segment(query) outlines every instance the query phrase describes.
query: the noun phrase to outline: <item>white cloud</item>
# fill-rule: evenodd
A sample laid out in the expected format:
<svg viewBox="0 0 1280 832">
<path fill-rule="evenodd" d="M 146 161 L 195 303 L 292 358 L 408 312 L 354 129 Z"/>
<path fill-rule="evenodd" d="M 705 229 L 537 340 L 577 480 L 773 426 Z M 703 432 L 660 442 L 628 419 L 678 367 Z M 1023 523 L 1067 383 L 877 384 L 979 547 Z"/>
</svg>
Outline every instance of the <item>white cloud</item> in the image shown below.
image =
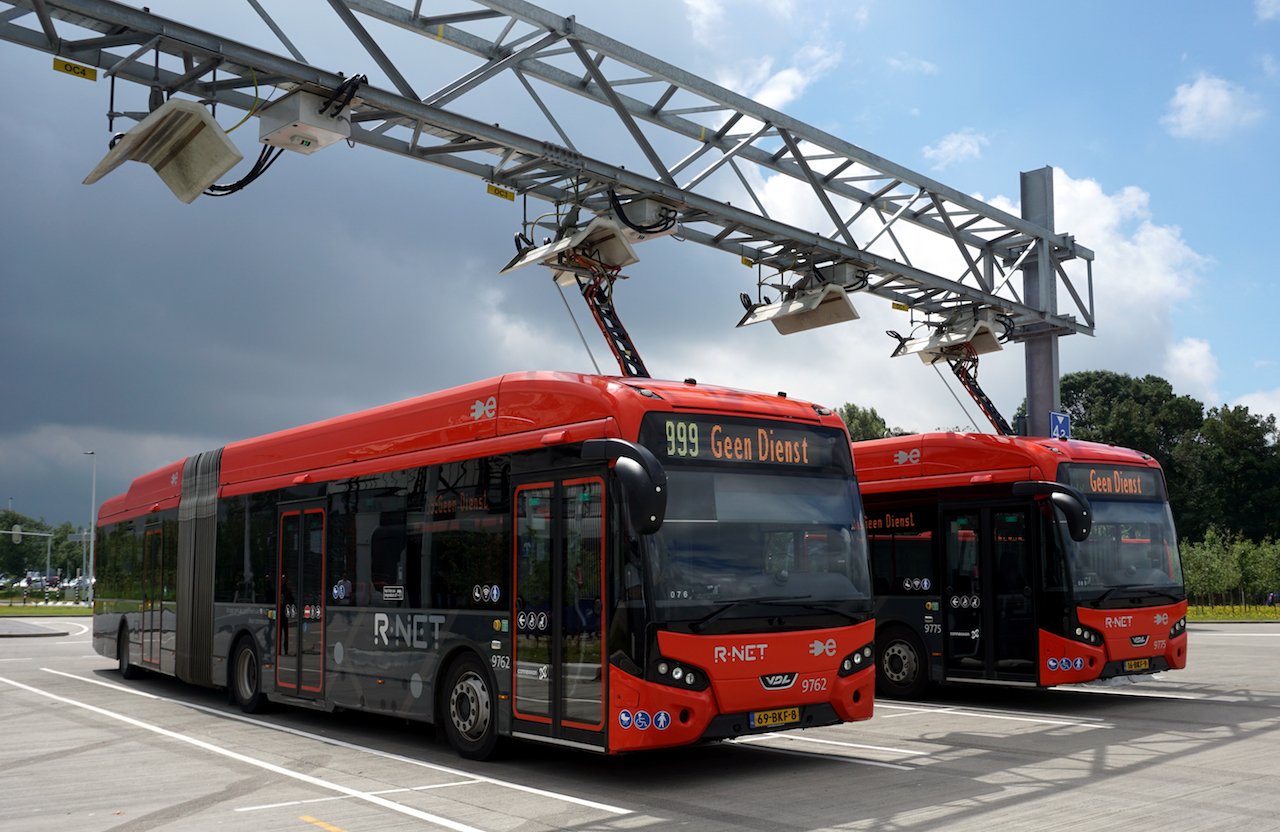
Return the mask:
<svg viewBox="0 0 1280 832">
<path fill-rule="evenodd" d="M 1255 0 L 1255 9 L 1257 17 L 1262 21 L 1280 19 L 1280 0 Z"/>
<path fill-rule="evenodd" d="M 692 27 L 694 37 L 697 42 L 706 45 L 715 41 L 715 36 L 723 24 L 724 20 L 724 6 L 720 0 L 683 0 L 687 17 Z"/>
<path fill-rule="evenodd" d="M 890 57 L 885 60 L 890 68 L 899 72 L 930 75 L 936 74 L 938 70 L 937 65 L 927 60 L 902 54 L 898 57 Z"/>
<path fill-rule="evenodd" d="M 1264 113 L 1255 95 L 1237 85 L 1220 78 L 1202 74 L 1193 83 L 1179 85 L 1169 103 L 1169 110 L 1160 121 L 1173 136 L 1182 138 L 1205 139 L 1222 139 L 1260 120 Z"/>
<path fill-rule="evenodd" d="M 1277 62 L 1276 58 L 1270 54 L 1265 54 L 1260 59 L 1261 68 L 1264 74 L 1268 78 L 1275 78 L 1280 75 L 1280 62 Z"/>
<path fill-rule="evenodd" d="M 1271 390 L 1254 392 L 1240 397 L 1233 402 L 1233 406 L 1246 406 L 1252 414 L 1263 416 L 1271 415 L 1280 420 L 1280 387 Z"/>
<path fill-rule="evenodd" d="M 738 92 L 770 108 L 781 110 L 802 95 L 807 88 L 837 66 L 842 58 L 838 48 L 830 48 L 815 42 L 800 48 L 786 67 L 775 71 L 775 61 L 767 57 L 730 69 L 721 70 L 717 79 L 720 84 Z"/>
<path fill-rule="evenodd" d="M 922 149 L 923 156 L 932 163 L 935 170 L 941 170 L 955 163 L 980 158 L 983 148 L 989 144 L 988 137 L 971 129 L 965 129 L 945 136 L 937 142 Z"/>
<path fill-rule="evenodd" d="M 1214 407 L 1221 401 L 1216 388 L 1219 372 L 1218 363 L 1208 342 L 1202 339 L 1187 337 L 1171 345 L 1166 355 L 1163 374 L 1179 394 L 1190 395 Z"/>
<path fill-rule="evenodd" d="M 795 27 L 796 19 L 802 16 L 822 15 L 822 11 L 809 6 L 798 8 L 794 0 L 737 0 L 733 5 L 723 0 L 681 0 L 695 40 L 700 46 L 721 48 L 729 44 L 744 44 L 744 32 L 762 25 L 770 27 L 770 34 L 784 34 Z M 865 26 L 867 13 L 865 7 L 851 10 L 839 9 L 842 27 L 847 16 L 852 18 L 857 29 Z"/>
</svg>

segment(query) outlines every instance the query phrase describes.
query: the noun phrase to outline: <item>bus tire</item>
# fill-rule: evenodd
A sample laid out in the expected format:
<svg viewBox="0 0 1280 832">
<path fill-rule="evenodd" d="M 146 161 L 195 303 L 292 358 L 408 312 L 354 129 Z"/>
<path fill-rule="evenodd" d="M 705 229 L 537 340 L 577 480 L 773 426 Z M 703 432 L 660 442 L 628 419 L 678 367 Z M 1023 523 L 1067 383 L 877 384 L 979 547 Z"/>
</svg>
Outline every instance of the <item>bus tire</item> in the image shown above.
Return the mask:
<svg viewBox="0 0 1280 832">
<path fill-rule="evenodd" d="M 472 653 L 466 653 L 453 662 L 446 673 L 439 719 L 449 742 L 459 755 L 467 759 L 484 760 L 492 756 L 497 746 L 497 715 L 495 687 L 481 661 Z"/>
<path fill-rule="evenodd" d="M 261 672 L 261 663 L 253 638 L 243 635 L 236 643 L 232 651 L 231 673 L 229 683 L 234 701 L 245 714 L 260 714 L 266 709 L 267 699 L 262 691 Z"/>
<path fill-rule="evenodd" d="M 141 675 L 141 668 L 131 663 L 129 657 L 129 639 L 127 627 L 123 625 L 119 629 L 117 641 L 117 653 L 118 669 L 122 678 L 127 680 L 138 679 Z"/>
<path fill-rule="evenodd" d="M 897 626 L 886 629 L 876 637 L 877 652 L 876 686 L 878 695 L 914 699 L 922 695 L 928 683 L 928 670 L 926 653 L 919 639 L 907 628 Z"/>
</svg>

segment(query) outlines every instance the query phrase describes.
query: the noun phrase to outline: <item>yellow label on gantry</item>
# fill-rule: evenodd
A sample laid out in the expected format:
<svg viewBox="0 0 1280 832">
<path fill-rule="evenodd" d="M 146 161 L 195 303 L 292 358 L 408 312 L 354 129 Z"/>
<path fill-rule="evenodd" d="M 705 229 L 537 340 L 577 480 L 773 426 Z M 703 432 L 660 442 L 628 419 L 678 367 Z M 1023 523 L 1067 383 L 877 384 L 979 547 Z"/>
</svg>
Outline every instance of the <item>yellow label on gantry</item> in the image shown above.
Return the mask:
<svg viewBox="0 0 1280 832">
<path fill-rule="evenodd" d="M 84 66 L 59 58 L 54 57 L 53 66 L 54 70 L 86 79 L 92 81 L 96 81 L 98 71 L 94 68 Z"/>
<path fill-rule="evenodd" d="M 509 201 L 514 201 L 515 196 L 514 192 L 489 183 L 487 186 L 487 192 L 491 195 L 499 197 Z"/>
</svg>

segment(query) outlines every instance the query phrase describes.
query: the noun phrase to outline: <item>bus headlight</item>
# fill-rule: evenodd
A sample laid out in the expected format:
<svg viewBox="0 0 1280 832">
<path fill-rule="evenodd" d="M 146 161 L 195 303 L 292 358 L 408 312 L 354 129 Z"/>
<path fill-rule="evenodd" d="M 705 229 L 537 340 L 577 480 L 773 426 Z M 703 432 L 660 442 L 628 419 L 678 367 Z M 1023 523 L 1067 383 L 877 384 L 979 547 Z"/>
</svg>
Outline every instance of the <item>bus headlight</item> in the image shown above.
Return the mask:
<svg viewBox="0 0 1280 832">
<path fill-rule="evenodd" d="M 1090 645 L 1099 646 L 1103 643 L 1103 638 L 1101 634 L 1096 631 L 1084 626 L 1077 625 L 1074 631 L 1074 635 L 1077 640 L 1082 641 Z"/>
<path fill-rule="evenodd" d="M 875 660 L 874 642 L 861 646 L 844 657 L 841 661 L 837 676 L 846 677 L 870 667 L 874 666 Z"/>
<path fill-rule="evenodd" d="M 1169 637 L 1172 638 L 1184 633 L 1186 628 L 1186 620 L 1185 615 L 1173 624 L 1169 632 Z"/>
<path fill-rule="evenodd" d="M 667 685 L 692 690 L 703 690 L 708 687 L 706 674 L 702 672 L 694 666 L 667 659 L 661 657 L 652 667 L 651 677 L 654 681 Z"/>
</svg>

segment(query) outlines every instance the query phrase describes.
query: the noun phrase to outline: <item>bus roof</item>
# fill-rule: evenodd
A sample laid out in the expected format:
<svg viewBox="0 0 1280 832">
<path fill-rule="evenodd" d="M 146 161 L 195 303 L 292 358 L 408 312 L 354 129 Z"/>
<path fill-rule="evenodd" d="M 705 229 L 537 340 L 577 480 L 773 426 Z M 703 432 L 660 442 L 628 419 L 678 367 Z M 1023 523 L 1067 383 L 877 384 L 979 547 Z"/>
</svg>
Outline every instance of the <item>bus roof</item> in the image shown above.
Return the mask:
<svg viewBox="0 0 1280 832">
<path fill-rule="evenodd" d="M 1155 459 L 1144 453 L 1112 445 L 1085 441 L 970 433 L 937 432 L 852 443 L 855 466 L 861 489 L 869 494 L 908 486 L 913 489 L 956 487 L 988 482 L 1011 482 L 1028 479 L 1056 480 L 1058 464 L 1073 462 L 1160 467 Z"/>
<path fill-rule="evenodd" d="M 238 493 L 286 484 L 304 474 L 317 473 L 316 480 L 328 479 L 333 468 L 374 470 L 389 457 L 405 458 L 405 465 L 428 464 L 430 452 L 478 442 L 474 456 L 605 436 L 636 437 L 643 414 L 654 410 L 720 413 L 842 426 L 840 418 L 827 409 L 787 397 L 694 383 L 549 371 L 517 372 L 227 444 L 221 455 L 219 489 Z M 98 518 L 104 522 L 178 505 L 185 458 L 134 480 L 128 492 L 103 502 Z M 539 431 L 555 431 L 539 438 L 529 436 Z M 491 443 L 505 439 L 500 450 Z"/>
</svg>

